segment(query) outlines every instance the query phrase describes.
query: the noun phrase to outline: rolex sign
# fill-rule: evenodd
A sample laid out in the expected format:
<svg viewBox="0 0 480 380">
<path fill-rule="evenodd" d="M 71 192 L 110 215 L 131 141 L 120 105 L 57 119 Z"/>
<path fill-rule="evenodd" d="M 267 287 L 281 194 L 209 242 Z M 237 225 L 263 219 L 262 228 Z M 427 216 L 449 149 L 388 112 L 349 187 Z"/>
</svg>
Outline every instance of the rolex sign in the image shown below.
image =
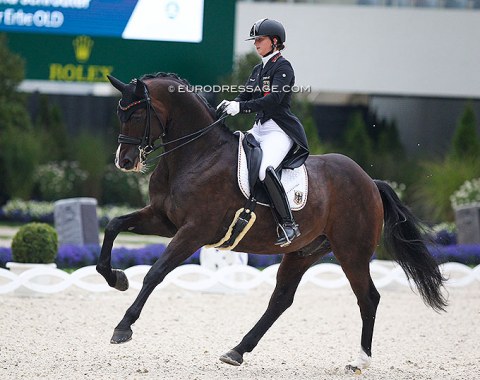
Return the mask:
<svg viewBox="0 0 480 380">
<path fill-rule="evenodd" d="M 216 84 L 220 78 L 228 74 L 233 66 L 233 41 L 235 10 L 235 0 L 136 0 L 0 0 L 0 34 L 6 34 L 9 48 L 25 60 L 25 81 L 53 81 L 53 88 L 58 88 L 57 84 L 108 82 L 107 75 L 113 75 L 127 82 L 144 74 L 159 72 L 173 72 L 196 84 Z M 81 86 L 64 86 L 64 88 L 87 91 L 93 88 L 103 91 L 107 86 Z M 33 88 L 45 88 L 42 83 L 30 82 Z"/>
</svg>

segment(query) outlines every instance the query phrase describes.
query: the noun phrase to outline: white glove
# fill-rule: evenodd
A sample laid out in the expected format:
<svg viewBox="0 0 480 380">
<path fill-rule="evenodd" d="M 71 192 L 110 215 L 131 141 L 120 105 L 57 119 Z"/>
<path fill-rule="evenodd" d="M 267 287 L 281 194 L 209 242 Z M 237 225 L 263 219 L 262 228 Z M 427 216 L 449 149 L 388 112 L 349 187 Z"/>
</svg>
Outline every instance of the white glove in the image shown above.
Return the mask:
<svg viewBox="0 0 480 380">
<path fill-rule="evenodd" d="M 239 102 L 235 101 L 229 101 L 225 109 L 225 112 L 229 115 L 233 116 L 237 115 L 240 111 L 240 107 Z"/>
</svg>

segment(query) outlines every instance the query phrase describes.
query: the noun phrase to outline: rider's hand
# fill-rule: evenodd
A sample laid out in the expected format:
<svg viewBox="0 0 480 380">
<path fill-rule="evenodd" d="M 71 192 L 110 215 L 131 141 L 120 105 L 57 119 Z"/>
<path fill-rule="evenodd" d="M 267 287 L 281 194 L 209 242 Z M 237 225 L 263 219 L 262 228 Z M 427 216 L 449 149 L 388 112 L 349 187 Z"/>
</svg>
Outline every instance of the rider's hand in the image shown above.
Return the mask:
<svg viewBox="0 0 480 380">
<path fill-rule="evenodd" d="M 216 108 L 218 110 L 227 106 L 229 102 L 228 100 L 223 100 L 221 103 L 220 102 Z"/>
<path fill-rule="evenodd" d="M 218 105 L 216 109 L 216 115 L 217 119 L 218 119 L 224 115 L 226 111 L 226 108 L 230 101 L 224 100 L 219 104 Z"/>
<path fill-rule="evenodd" d="M 235 101 L 229 101 L 225 109 L 225 112 L 230 115 L 233 116 L 237 115 L 240 111 L 240 106 L 239 102 Z"/>
</svg>

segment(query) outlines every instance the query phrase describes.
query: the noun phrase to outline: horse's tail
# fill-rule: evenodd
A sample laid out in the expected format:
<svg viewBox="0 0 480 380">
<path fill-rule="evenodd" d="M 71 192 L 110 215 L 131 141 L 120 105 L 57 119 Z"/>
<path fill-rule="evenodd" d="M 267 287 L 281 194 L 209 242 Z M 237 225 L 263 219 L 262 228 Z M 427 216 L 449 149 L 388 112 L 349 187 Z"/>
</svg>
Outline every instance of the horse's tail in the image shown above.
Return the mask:
<svg viewBox="0 0 480 380">
<path fill-rule="evenodd" d="M 442 275 L 436 262 L 429 252 L 422 238 L 420 230 L 420 222 L 400 200 L 390 185 L 382 181 L 376 180 L 374 181 L 379 191 L 382 199 L 384 210 L 384 227 L 383 238 L 385 247 L 387 251 L 402 268 L 406 274 L 407 278 L 412 279 L 425 303 L 437 311 L 444 311 L 447 305 L 447 301 L 441 291 L 443 284 L 446 280 Z"/>
</svg>

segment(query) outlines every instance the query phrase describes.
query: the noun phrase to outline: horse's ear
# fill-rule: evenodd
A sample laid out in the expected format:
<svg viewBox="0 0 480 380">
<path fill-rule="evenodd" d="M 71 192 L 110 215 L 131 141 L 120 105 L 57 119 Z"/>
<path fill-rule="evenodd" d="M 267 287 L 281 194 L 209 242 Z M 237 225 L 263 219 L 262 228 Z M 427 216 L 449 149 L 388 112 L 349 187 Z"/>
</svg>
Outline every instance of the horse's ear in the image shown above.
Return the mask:
<svg viewBox="0 0 480 380">
<path fill-rule="evenodd" d="M 144 97 L 145 93 L 145 84 L 139 79 L 136 80 L 135 95 L 139 98 L 140 98 Z"/>
<path fill-rule="evenodd" d="M 118 79 L 112 76 L 108 75 L 107 76 L 107 77 L 111 84 L 118 90 L 123 93 L 124 88 L 125 90 L 126 84 L 122 82 Z"/>
</svg>

